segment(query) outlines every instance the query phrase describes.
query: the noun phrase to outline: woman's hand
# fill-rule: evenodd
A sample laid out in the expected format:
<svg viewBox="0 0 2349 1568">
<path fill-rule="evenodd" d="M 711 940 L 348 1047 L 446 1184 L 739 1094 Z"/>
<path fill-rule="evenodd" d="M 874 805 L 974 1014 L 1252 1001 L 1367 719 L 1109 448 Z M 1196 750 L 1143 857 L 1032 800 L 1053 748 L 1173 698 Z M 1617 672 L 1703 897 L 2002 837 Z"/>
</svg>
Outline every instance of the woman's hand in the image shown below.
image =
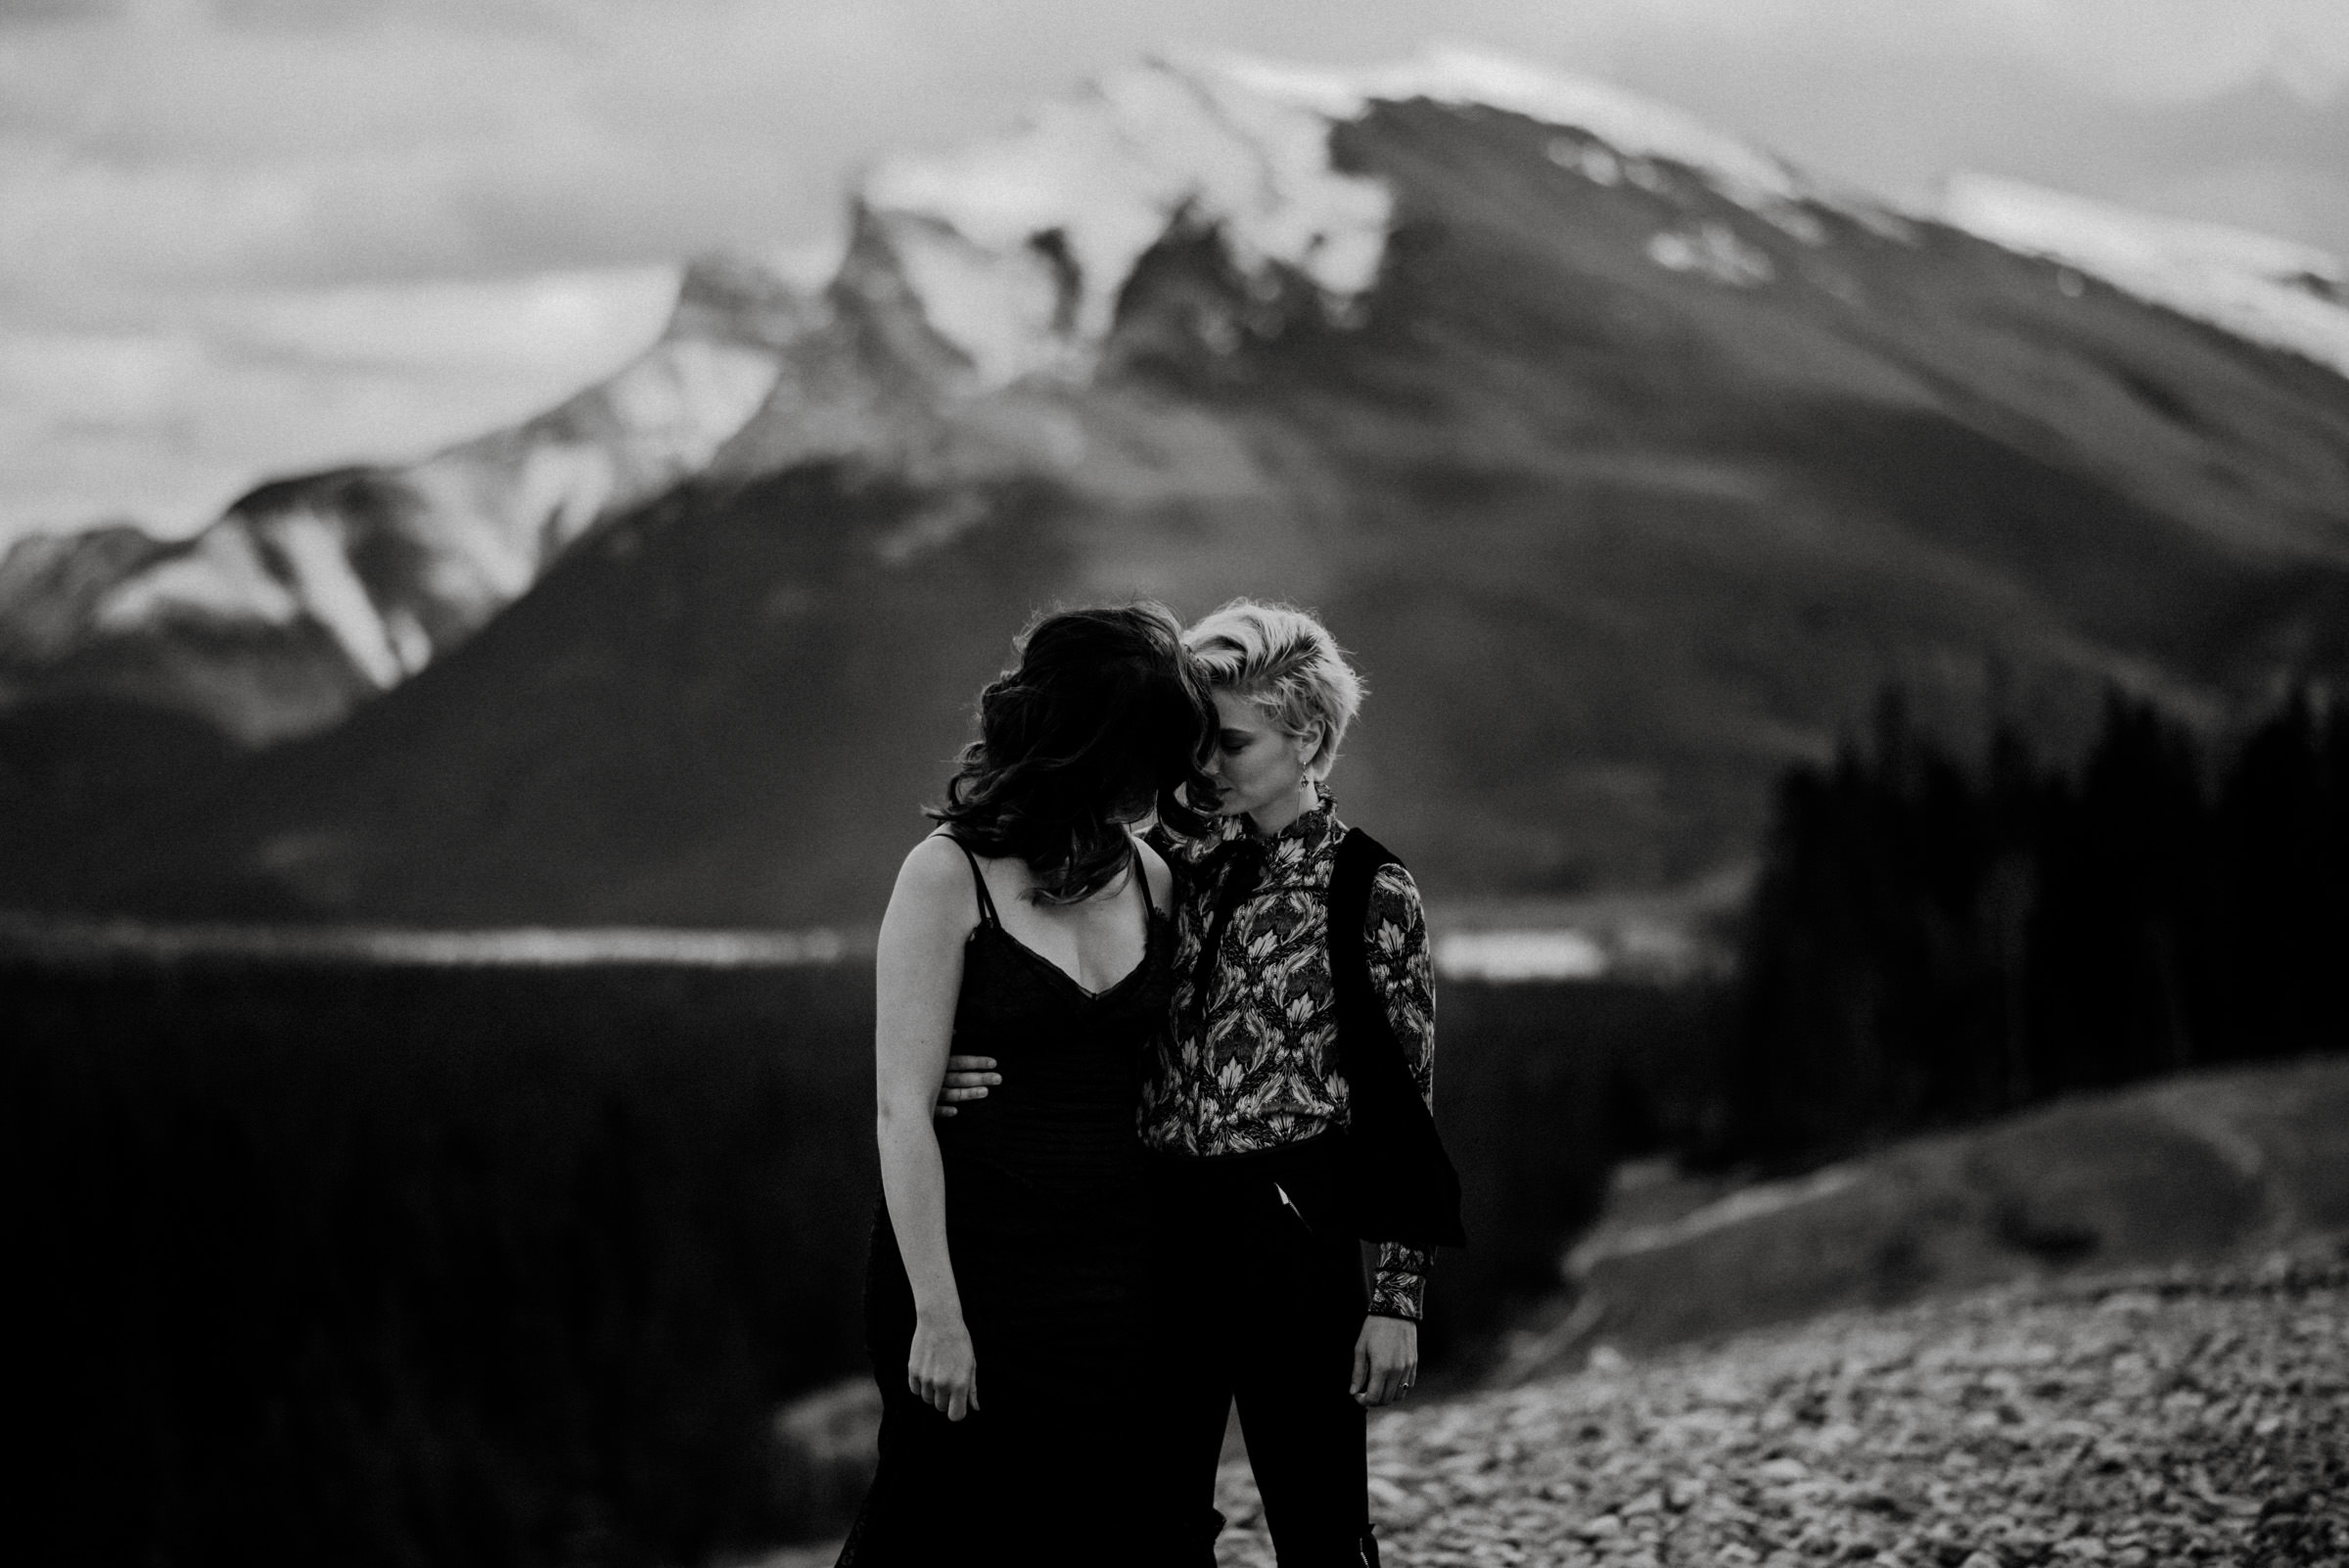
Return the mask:
<svg viewBox="0 0 2349 1568">
<path fill-rule="evenodd" d="M 1410 1320 L 1381 1315 L 1367 1315 L 1364 1320 L 1354 1351 L 1351 1395 L 1365 1407 L 1377 1407 L 1398 1402 L 1415 1382 L 1418 1366 L 1417 1324 Z"/>
<path fill-rule="evenodd" d="M 949 1054 L 935 1111 L 936 1115 L 943 1118 L 956 1115 L 955 1105 L 960 1102 L 987 1098 L 989 1093 L 988 1085 L 1001 1084 L 1000 1075 L 992 1070 L 996 1064 L 992 1057 Z"/>
<path fill-rule="evenodd" d="M 955 1422 L 979 1408 L 974 1349 L 966 1326 L 958 1314 L 944 1322 L 918 1316 L 908 1355 L 907 1381 L 909 1390 Z"/>
</svg>

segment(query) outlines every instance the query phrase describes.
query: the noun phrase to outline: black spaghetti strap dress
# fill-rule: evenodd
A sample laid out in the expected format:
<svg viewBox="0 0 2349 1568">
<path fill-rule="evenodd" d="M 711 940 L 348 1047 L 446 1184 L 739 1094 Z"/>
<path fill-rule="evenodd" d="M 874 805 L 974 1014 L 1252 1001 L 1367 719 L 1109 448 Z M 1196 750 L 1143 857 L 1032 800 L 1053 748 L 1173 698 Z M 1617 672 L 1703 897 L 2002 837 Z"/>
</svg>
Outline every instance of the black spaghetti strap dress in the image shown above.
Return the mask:
<svg viewBox="0 0 2349 1568">
<path fill-rule="evenodd" d="M 1171 945 L 1136 856 L 1132 870 L 1148 924 L 1141 963 L 1107 991 L 1092 992 L 1004 929 L 973 858 L 980 921 L 968 939 L 950 1050 L 997 1058 L 1003 1083 L 936 1125 L 943 1157 L 948 1248 L 975 1354 L 980 1409 L 954 1423 L 907 1390 L 905 1370 L 914 1324 L 914 1302 L 884 1201 L 876 1216 L 866 1281 L 866 1339 L 883 1400 L 878 1472 L 838 1561 L 842 1568 L 983 1564 L 1143 1563 L 1164 1550 L 1163 1467 L 1151 1454 L 1154 1396 L 1144 1343 L 1148 1319 L 1145 1190 L 1135 1122 L 1142 1063 L 1169 1021 Z"/>
</svg>

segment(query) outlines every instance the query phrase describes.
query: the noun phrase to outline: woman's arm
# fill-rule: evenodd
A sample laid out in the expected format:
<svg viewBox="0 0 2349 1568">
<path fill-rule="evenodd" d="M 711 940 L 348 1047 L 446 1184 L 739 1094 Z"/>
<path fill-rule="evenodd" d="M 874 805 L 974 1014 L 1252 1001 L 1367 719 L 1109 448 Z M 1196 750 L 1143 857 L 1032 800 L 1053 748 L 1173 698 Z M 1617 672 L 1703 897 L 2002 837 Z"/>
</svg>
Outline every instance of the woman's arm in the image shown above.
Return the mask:
<svg viewBox="0 0 2349 1568">
<path fill-rule="evenodd" d="M 1435 1051 L 1435 990 L 1431 945 L 1420 896 L 1408 870 L 1392 862 L 1379 868 L 1371 884 L 1365 922 L 1365 951 L 1373 985 L 1419 1093 L 1432 1112 Z"/>
<path fill-rule="evenodd" d="M 909 1389 L 956 1421 L 978 1407 L 975 1356 L 964 1320 L 947 1246 L 943 1165 L 931 1115 L 944 1067 L 961 978 L 963 946 L 976 918 L 969 873 L 958 847 L 936 836 L 912 851 L 901 868 L 881 927 L 876 959 L 876 1130 L 885 1199 L 913 1295 L 917 1320 L 906 1366 Z"/>
<path fill-rule="evenodd" d="M 1406 868 L 1393 863 L 1380 868 L 1371 886 L 1364 935 L 1370 974 L 1392 1031 L 1422 1099 L 1433 1112 L 1435 1045 L 1435 992 L 1431 946 L 1419 893 Z M 1371 1313 L 1414 1321 L 1423 1315 L 1426 1282 L 1435 1261 L 1434 1252 L 1390 1241 L 1381 1245 L 1374 1280 Z"/>
<path fill-rule="evenodd" d="M 1371 978 L 1419 1093 L 1432 1111 L 1435 1005 L 1432 954 L 1419 894 L 1407 870 L 1397 864 L 1381 866 L 1372 883 L 1363 938 Z M 1355 1394 L 1366 1407 L 1392 1403 L 1415 1381 L 1417 1366 L 1416 1323 L 1423 1315 L 1427 1279 L 1435 1262 L 1435 1253 L 1389 1241 L 1380 1245 L 1366 1320 L 1356 1351 Z"/>
</svg>

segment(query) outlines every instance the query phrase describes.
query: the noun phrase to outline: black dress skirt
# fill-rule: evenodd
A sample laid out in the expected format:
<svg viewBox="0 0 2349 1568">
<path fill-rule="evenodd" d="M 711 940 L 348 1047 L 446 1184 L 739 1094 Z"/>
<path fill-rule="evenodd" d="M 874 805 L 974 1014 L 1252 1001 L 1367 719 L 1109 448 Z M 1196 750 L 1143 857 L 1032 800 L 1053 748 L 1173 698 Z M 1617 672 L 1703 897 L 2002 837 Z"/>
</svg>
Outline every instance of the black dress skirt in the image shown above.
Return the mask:
<svg viewBox="0 0 2349 1568">
<path fill-rule="evenodd" d="M 967 941 L 951 1051 L 996 1057 L 1003 1083 L 939 1124 L 949 1253 L 975 1354 L 979 1410 L 954 1423 L 905 1387 L 915 1305 L 884 1204 L 876 1214 L 866 1283 L 866 1336 L 884 1407 L 877 1474 L 838 1562 L 844 1568 L 1007 1562 L 1043 1564 L 1146 1562 L 1167 1548 L 1164 1465 L 1151 1457 L 1154 1394 L 1144 1348 L 1148 1319 L 1145 1188 L 1134 1121 L 1144 1055 L 1169 1025 L 1171 945 L 1162 916 L 1150 908 L 1143 960 L 1109 990 L 1094 994 L 1004 930 L 980 879 L 981 922 Z"/>
</svg>

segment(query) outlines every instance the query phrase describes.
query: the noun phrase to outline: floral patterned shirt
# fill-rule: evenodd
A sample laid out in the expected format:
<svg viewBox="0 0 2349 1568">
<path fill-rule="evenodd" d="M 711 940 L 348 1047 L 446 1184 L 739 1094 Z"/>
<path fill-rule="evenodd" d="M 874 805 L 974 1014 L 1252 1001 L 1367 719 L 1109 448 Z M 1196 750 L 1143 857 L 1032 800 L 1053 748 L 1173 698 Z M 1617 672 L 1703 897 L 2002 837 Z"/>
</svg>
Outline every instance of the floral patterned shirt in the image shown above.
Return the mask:
<svg viewBox="0 0 2349 1568">
<path fill-rule="evenodd" d="M 1266 842 L 1261 878 L 1231 908 L 1203 989 L 1201 955 L 1224 883 L 1234 874 L 1236 842 L 1251 832 L 1244 816 L 1224 819 L 1215 834 L 1197 842 L 1159 842 L 1178 870 L 1174 1015 L 1176 1025 L 1143 1089 L 1139 1128 L 1144 1144 L 1162 1151 L 1202 1156 L 1251 1152 L 1303 1140 L 1347 1123 L 1348 1089 L 1337 1051 L 1335 988 L 1327 956 L 1327 894 L 1344 826 L 1325 791 L 1316 806 Z M 1421 1095 L 1433 1106 L 1434 996 L 1430 946 L 1417 888 L 1405 868 L 1389 863 L 1373 879 L 1365 927 L 1369 972 Z M 1381 1245 L 1369 1312 L 1418 1320 L 1434 1253 L 1390 1242 Z"/>
</svg>

